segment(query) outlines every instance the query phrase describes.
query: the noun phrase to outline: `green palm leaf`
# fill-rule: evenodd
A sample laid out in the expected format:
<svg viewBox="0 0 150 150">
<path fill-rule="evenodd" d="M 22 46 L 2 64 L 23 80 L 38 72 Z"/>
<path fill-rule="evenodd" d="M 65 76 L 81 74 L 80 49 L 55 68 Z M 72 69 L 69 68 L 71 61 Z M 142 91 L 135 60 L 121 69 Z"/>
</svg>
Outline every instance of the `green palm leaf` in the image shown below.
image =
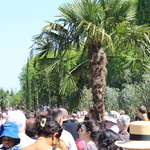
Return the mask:
<svg viewBox="0 0 150 150">
<path fill-rule="evenodd" d="M 76 80 L 73 76 L 69 75 L 66 75 L 65 78 L 62 79 L 60 83 L 60 88 L 59 92 L 63 95 L 68 95 L 73 92 L 77 90 L 78 89 L 76 85 L 76 81 L 74 80 Z"/>
</svg>

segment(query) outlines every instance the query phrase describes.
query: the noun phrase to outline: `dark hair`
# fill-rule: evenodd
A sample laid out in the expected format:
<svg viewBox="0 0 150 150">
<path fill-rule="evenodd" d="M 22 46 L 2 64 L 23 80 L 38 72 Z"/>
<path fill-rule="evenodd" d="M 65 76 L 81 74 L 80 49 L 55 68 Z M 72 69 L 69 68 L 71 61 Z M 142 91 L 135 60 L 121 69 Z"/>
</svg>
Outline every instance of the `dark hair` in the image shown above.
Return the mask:
<svg viewBox="0 0 150 150">
<path fill-rule="evenodd" d="M 47 115 L 52 119 L 57 121 L 61 118 L 63 118 L 63 112 L 57 108 L 53 108 L 55 109 L 52 109 L 49 111 Z"/>
<path fill-rule="evenodd" d="M 145 106 L 140 106 L 139 109 L 138 109 L 140 113 L 145 114 L 147 111 Z"/>
<path fill-rule="evenodd" d="M 103 131 L 99 134 L 98 141 L 98 150 L 117 150 L 118 148 L 119 147 L 115 145 L 115 141 L 120 140 L 118 134 L 111 130 L 111 129 L 107 129 Z"/>
<path fill-rule="evenodd" d="M 27 110 L 25 110 L 24 113 L 27 119 L 33 118 L 32 117 L 33 113 L 31 111 Z"/>
<path fill-rule="evenodd" d="M 90 119 L 88 113 L 86 116 L 85 114 L 84 121 L 88 121 Z"/>
<path fill-rule="evenodd" d="M 38 116 L 35 122 L 35 126 L 37 130 L 37 135 L 39 136 L 37 137 L 42 136 L 46 137 L 54 135 L 57 131 L 58 134 L 57 137 L 58 139 L 61 135 L 62 131 L 62 129 L 59 123 L 56 121 L 47 116 Z"/>
<path fill-rule="evenodd" d="M 148 111 L 147 114 L 148 119 L 150 120 L 150 111 Z"/>
<path fill-rule="evenodd" d="M 106 129 L 106 121 L 103 121 L 99 122 L 99 124 L 100 128 L 99 126 L 100 130 L 101 131 L 102 131 Z"/>
<path fill-rule="evenodd" d="M 84 124 L 86 128 L 87 133 L 89 130 L 91 133 L 91 138 L 95 143 L 97 140 L 97 138 L 100 130 L 99 129 L 99 124 L 97 122 L 93 121 L 86 121 L 81 124 L 83 125 Z"/>
<path fill-rule="evenodd" d="M 134 120 L 137 121 L 144 121 L 145 120 L 143 116 L 138 115 L 136 116 L 135 116 Z"/>
<path fill-rule="evenodd" d="M 34 129 L 34 126 L 32 125 L 30 125 L 26 128 L 25 132 L 27 135 L 28 136 L 32 138 L 32 137 L 36 137 L 36 133 Z"/>
<path fill-rule="evenodd" d="M 25 133 L 30 137 L 36 137 L 36 131 L 33 129 L 35 129 L 34 125 L 35 121 L 35 118 L 31 118 L 27 120 L 26 124 L 26 128 Z"/>
<path fill-rule="evenodd" d="M 96 114 L 94 109 L 92 108 L 90 109 L 89 109 L 88 113 L 92 115 L 92 119 L 95 119 L 96 121 Z"/>
<path fill-rule="evenodd" d="M 77 130 L 78 132 L 81 127 L 83 123 L 84 122 L 79 122 L 77 128 Z"/>
</svg>

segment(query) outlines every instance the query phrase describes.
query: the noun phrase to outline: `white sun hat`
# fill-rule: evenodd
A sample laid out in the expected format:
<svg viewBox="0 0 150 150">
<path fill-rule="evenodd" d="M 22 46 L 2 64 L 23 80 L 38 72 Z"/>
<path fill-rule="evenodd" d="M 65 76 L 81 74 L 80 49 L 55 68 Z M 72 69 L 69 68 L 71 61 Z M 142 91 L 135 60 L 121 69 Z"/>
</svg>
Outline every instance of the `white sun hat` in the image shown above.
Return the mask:
<svg viewBox="0 0 150 150">
<path fill-rule="evenodd" d="M 114 123 L 117 123 L 117 119 L 119 118 L 120 114 L 116 111 L 110 111 L 110 113 L 108 115 L 104 116 L 104 118 L 106 121 L 110 121 Z"/>
</svg>

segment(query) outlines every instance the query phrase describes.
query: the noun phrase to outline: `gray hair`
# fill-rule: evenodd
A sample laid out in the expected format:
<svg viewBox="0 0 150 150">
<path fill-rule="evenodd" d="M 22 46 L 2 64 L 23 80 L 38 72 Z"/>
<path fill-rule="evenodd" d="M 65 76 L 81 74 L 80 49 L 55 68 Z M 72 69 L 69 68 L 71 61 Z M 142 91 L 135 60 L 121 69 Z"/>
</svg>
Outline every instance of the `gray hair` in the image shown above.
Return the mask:
<svg viewBox="0 0 150 150">
<path fill-rule="evenodd" d="M 117 124 L 120 124 L 126 128 L 128 128 L 130 123 L 130 117 L 127 115 L 120 115 L 118 119 L 117 120 Z"/>
<path fill-rule="evenodd" d="M 20 131 L 25 130 L 26 124 L 27 119 L 26 119 L 25 115 L 22 111 L 18 110 L 14 110 L 16 111 L 9 111 L 7 116 L 6 121 L 7 122 L 15 123 L 18 127 L 19 132 Z"/>
</svg>

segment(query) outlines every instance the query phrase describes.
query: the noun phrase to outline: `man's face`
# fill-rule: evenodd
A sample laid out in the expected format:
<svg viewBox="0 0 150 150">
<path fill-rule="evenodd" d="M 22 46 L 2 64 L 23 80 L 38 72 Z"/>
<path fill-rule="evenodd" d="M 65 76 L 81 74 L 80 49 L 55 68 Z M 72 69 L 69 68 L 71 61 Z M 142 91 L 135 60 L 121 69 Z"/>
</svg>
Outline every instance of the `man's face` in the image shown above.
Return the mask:
<svg viewBox="0 0 150 150">
<path fill-rule="evenodd" d="M 112 127 L 114 123 L 110 121 L 107 121 L 106 119 L 106 128 L 111 128 L 111 125 Z"/>
</svg>

